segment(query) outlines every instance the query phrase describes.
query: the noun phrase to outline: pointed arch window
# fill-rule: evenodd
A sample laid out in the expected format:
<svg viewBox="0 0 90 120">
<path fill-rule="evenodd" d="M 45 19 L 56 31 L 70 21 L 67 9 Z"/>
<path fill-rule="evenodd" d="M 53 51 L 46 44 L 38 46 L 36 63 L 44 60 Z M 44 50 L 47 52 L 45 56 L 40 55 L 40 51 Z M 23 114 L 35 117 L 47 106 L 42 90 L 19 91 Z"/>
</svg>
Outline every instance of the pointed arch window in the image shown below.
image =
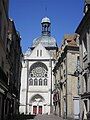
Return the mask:
<svg viewBox="0 0 90 120">
<path fill-rule="evenodd" d="M 34 85 L 38 85 L 38 81 L 35 77 L 34 81 Z"/>
<path fill-rule="evenodd" d="M 42 86 L 42 79 L 39 79 L 39 85 Z"/>
<path fill-rule="evenodd" d="M 32 77 L 29 81 L 29 85 L 33 85 L 33 80 Z"/>
<path fill-rule="evenodd" d="M 44 85 L 47 85 L 47 79 L 44 79 Z"/>
</svg>

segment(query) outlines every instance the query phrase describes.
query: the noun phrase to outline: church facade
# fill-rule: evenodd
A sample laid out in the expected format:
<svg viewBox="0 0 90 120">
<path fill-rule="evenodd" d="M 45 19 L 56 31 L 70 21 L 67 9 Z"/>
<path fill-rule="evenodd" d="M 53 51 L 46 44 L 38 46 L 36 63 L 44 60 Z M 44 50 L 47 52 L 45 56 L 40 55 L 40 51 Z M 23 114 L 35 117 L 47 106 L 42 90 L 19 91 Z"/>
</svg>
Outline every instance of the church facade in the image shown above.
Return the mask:
<svg viewBox="0 0 90 120">
<path fill-rule="evenodd" d="M 19 107 L 20 113 L 29 114 L 49 114 L 51 113 L 53 109 L 52 110 L 53 105 L 53 101 L 52 96 L 53 98 L 52 92 L 54 88 L 54 80 L 52 71 L 54 67 L 54 56 L 56 53 L 58 47 L 57 46 L 56 40 L 52 37 L 51 38 L 50 31 L 50 27 L 51 23 L 49 18 L 45 17 L 42 20 L 41 24 L 42 26 L 42 33 L 41 37 L 34 39 L 32 43 L 31 49 L 29 48 L 26 52 L 23 57 L 22 64 L 21 82 L 20 99 L 20 109 Z"/>
</svg>

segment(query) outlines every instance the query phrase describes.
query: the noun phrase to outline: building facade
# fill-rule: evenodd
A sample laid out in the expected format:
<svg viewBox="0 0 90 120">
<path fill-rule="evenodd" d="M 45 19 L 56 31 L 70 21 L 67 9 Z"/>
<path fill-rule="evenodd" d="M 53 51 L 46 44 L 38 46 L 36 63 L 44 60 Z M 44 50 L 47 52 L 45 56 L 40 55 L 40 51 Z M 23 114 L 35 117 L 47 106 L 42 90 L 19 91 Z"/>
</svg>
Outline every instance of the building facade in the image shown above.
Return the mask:
<svg viewBox="0 0 90 120">
<path fill-rule="evenodd" d="M 8 85 L 7 87 L 8 79 L 6 74 L 7 74 L 6 68 L 5 70 L 6 66 L 6 49 L 7 37 L 8 23 L 8 9 L 9 1 L 7 0 L 0 0 L 0 120 L 4 119 L 5 109 L 6 98 L 6 94 L 8 90 Z"/>
<path fill-rule="evenodd" d="M 18 114 L 19 99 L 19 95 L 20 79 L 20 74 L 21 68 L 20 59 L 21 53 L 22 55 L 20 44 L 20 38 L 16 31 L 13 21 L 10 20 L 8 16 L 8 12 L 9 0 L 0 0 L 0 120 L 3 120 L 10 119 L 13 115 Z M 13 24 L 11 30 L 11 24 Z M 13 48 L 13 52 L 12 50 Z M 14 56 L 15 55 L 17 56 Z"/>
<path fill-rule="evenodd" d="M 79 56 L 79 46 L 78 48 L 76 41 L 77 37 L 76 33 L 75 35 L 69 34 L 65 34 L 64 39 L 62 42 L 62 45 L 57 54 L 55 67 L 54 68 L 53 70 L 54 74 L 54 78 L 56 82 L 55 83 L 55 89 L 53 93 L 54 104 L 55 108 L 55 114 L 56 114 L 64 118 L 71 119 L 79 119 L 79 112 L 80 114 L 79 107 L 79 103 L 78 86 L 78 76 L 77 78 L 74 74 L 76 68 L 77 62 L 77 60 Z"/>
<path fill-rule="evenodd" d="M 31 49 L 29 48 L 24 55 L 22 62 L 22 66 L 21 82 L 20 99 L 20 113 L 29 114 L 51 114 L 49 113 L 53 112 L 52 110 L 52 102 L 53 104 L 52 98 L 53 82 L 53 76 L 52 72 L 54 65 L 54 55 L 56 54 L 57 46 L 56 41 L 52 36 L 51 38 L 50 31 L 50 27 L 51 23 L 49 18 L 45 17 L 46 18 L 43 18 L 41 23 L 42 27 L 42 33 L 41 37 L 34 39 L 32 44 Z"/>
<path fill-rule="evenodd" d="M 9 95 L 10 98 L 11 99 L 7 99 L 7 102 L 8 104 L 11 104 L 10 106 L 12 106 L 11 111 L 12 115 L 16 115 L 19 114 L 19 101 L 20 93 L 21 77 L 21 72 L 22 64 L 21 66 L 22 51 L 20 43 L 21 42 L 21 38 L 19 32 L 17 31 L 16 30 L 14 23 L 14 21 L 10 19 L 9 18 L 8 32 L 7 45 L 6 56 L 6 60 L 8 64 L 6 65 L 8 65 L 7 68 L 9 67 L 8 74 L 8 89 L 7 96 Z M 7 113 L 9 112 L 7 109 Z M 8 102 L 8 100 L 9 100 L 9 103 Z M 6 105 L 8 106 L 10 105 Z"/>
<path fill-rule="evenodd" d="M 79 46 L 80 54 L 80 61 L 79 68 L 80 66 L 79 70 L 80 86 L 80 90 L 81 102 L 82 100 L 81 104 L 81 108 L 80 112 L 81 110 L 80 118 L 84 120 L 90 119 L 90 0 L 85 0 L 84 13 L 84 15 L 77 29 L 76 28 L 76 33 L 79 34 L 80 38 L 79 36 L 79 44 L 80 48 Z"/>
</svg>

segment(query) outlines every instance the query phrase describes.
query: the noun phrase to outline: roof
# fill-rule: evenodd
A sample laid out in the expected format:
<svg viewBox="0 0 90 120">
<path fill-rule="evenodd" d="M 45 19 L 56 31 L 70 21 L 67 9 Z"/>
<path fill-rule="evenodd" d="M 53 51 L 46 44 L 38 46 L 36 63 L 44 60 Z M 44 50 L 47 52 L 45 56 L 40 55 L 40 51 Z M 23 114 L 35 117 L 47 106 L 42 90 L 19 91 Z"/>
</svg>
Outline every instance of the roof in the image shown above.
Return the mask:
<svg viewBox="0 0 90 120">
<path fill-rule="evenodd" d="M 40 42 L 44 47 L 48 48 L 53 47 L 55 47 L 53 48 L 57 47 L 56 41 L 55 38 L 51 37 L 50 32 L 50 19 L 48 17 L 44 17 L 41 22 L 42 26 L 42 35 L 39 37 L 34 39 L 32 45 L 31 49 L 32 48 L 36 47 Z M 48 24 L 49 24 L 49 26 L 47 25 L 43 26 L 43 23 Z"/>
<path fill-rule="evenodd" d="M 46 22 L 49 23 L 50 23 L 50 19 L 46 17 L 44 17 L 41 22 L 41 23 L 45 23 L 43 22 L 47 23 Z"/>
<path fill-rule="evenodd" d="M 42 36 L 33 40 L 32 47 L 36 47 L 40 42 L 44 47 L 56 47 L 57 45 L 56 46 L 56 42 L 55 38 L 54 38 L 50 36 Z"/>
<path fill-rule="evenodd" d="M 76 40 L 77 36 L 76 34 L 65 34 L 64 36 L 64 40 L 62 40 L 62 46 L 60 47 L 62 47 L 65 46 L 63 47 L 68 46 L 77 46 Z"/>
<path fill-rule="evenodd" d="M 76 38 L 76 34 L 65 34 L 64 36 L 64 40 L 65 39 L 68 41 L 74 40 Z"/>
</svg>

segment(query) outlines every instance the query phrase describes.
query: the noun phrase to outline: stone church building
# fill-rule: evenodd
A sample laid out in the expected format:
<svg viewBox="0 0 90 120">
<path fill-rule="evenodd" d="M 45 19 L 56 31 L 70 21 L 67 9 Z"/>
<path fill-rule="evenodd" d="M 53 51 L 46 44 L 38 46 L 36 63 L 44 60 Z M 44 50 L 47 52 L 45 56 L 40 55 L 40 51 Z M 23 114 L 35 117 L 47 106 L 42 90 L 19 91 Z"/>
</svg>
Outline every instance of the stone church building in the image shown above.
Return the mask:
<svg viewBox="0 0 90 120">
<path fill-rule="evenodd" d="M 53 96 L 52 92 L 54 88 L 54 80 L 52 71 L 54 67 L 54 57 L 56 53 L 58 46 L 57 48 L 57 44 L 55 38 L 51 37 L 50 28 L 51 23 L 49 18 L 45 17 L 44 17 L 41 22 L 42 28 L 42 33 L 40 37 L 36 38 L 33 40 L 31 48 L 28 48 L 28 49 L 24 55 L 23 57 L 22 64 L 21 82 L 20 99 L 20 109 L 19 107 L 20 113 L 29 114 L 49 114 L 52 112 L 53 100 L 52 98 Z"/>
</svg>

